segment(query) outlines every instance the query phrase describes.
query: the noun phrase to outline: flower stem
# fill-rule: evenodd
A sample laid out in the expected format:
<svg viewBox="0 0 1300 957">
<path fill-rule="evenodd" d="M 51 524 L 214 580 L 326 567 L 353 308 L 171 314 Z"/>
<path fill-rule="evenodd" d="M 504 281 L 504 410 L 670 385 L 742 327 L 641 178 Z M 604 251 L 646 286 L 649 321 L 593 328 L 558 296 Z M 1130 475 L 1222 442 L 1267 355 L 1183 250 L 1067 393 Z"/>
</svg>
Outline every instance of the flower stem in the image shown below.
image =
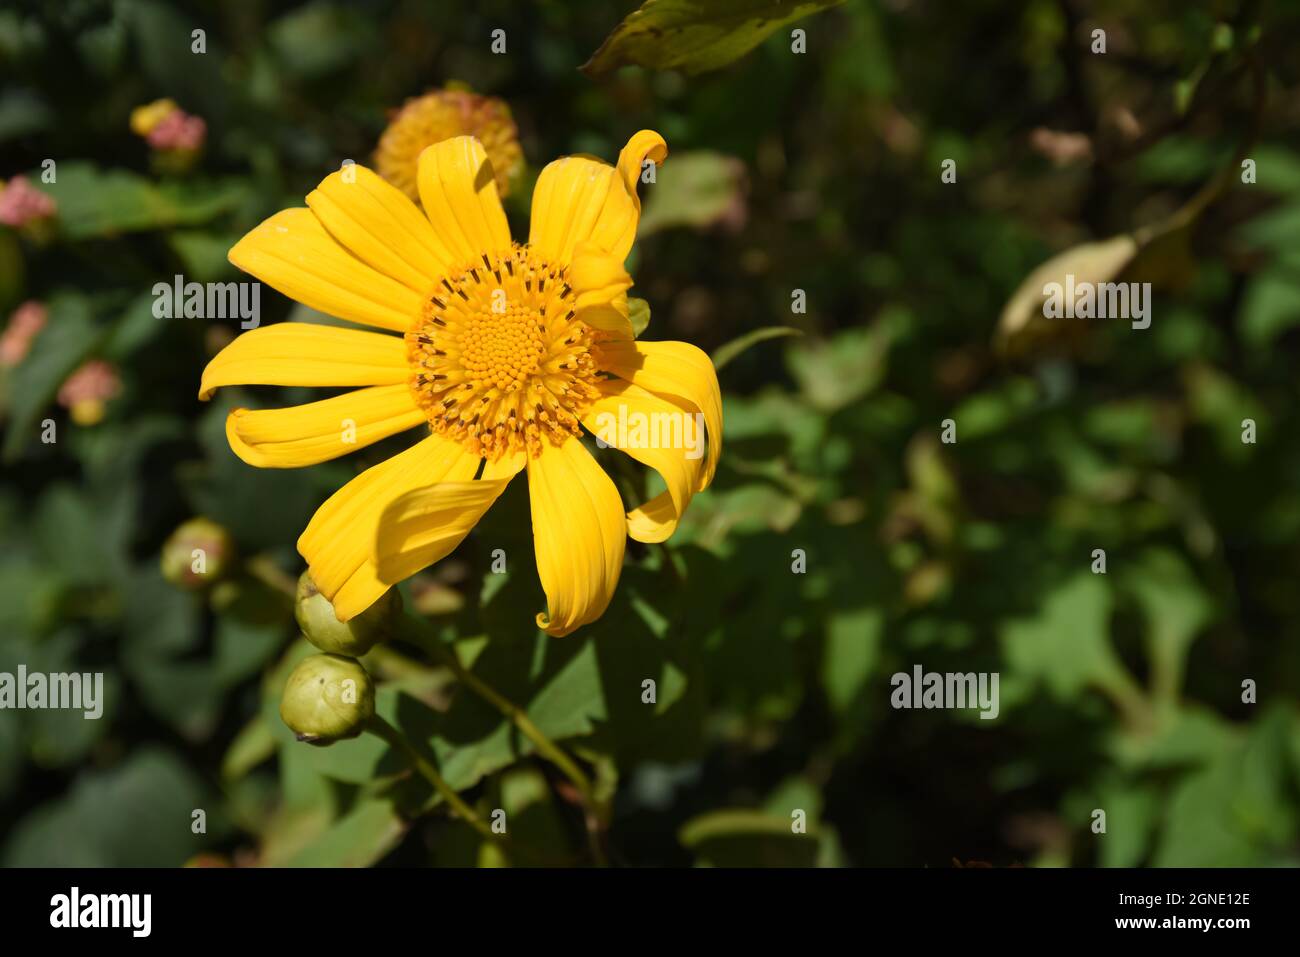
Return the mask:
<svg viewBox="0 0 1300 957">
<path fill-rule="evenodd" d="M 443 778 L 431 762 L 418 752 L 403 733 L 382 717 L 375 713 L 367 728 L 404 755 L 415 771 L 428 781 L 443 798 L 456 814 L 468 823 L 486 839 L 499 844 L 503 843 L 501 836 L 495 833 L 460 797 Z"/>
<path fill-rule="evenodd" d="M 590 780 L 573 759 L 536 726 L 523 710 L 473 673 L 461 663 L 454 650 L 425 630 L 422 623 L 406 614 L 401 632 L 402 637 L 428 652 L 449 669 L 457 679 L 502 713 L 527 738 L 533 743 L 539 753 L 556 765 L 580 793 L 590 809 L 599 809 Z"/>
<path fill-rule="evenodd" d="M 606 803 L 597 798 L 591 781 L 574 760 L 533 723 L 526 712 L 464 666 L 453 649 L 429 632 L 424 622 L 408 614 L 403 614 L 400 620 L 398 636 L 424 650 L 451 671 L 454 677 L 498 710 L 533 744 L 540 755 L 549 760 L 559 769 L 578 792 L 585 812 L 590 853 L 597 866 L 605 866 L 605 857 L 600 834 L 608 819 L 609 810 Z"/>
<path fill-rule="evenodd" d="M 250 576 L 277 592 L 286 596 L 292 600 L 296 598 L 297 581 L 282 571 L 268 555 L 255 555 L 245 563 L 245 569 Z"/>
</svg>

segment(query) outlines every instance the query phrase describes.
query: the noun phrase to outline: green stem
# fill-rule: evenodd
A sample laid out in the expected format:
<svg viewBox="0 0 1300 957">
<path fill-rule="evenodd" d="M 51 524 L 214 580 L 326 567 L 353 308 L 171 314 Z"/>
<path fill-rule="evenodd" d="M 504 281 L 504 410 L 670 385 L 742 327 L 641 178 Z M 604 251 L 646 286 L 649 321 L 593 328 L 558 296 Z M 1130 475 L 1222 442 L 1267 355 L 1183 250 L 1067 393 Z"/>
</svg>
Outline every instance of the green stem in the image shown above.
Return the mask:
<svg viewBox="0 0 1300 957">
<path fill-rule="evenodd" d="M 1150 702 L 1143 693 L 1141 687 L 1131 676 L 1126 669 L 1121 668 L 1113 672 L 1109 672 L 1095 681 L 1096 687 L 1111 700 L 1128 729 L 1138 734 L 1149 734 L 1155 730 L 1157 719 Z"/>
<path fill-rule="evenodd" d="M 606 864 L 600 833 L 607 820 L 608 806 L 596 797 L 591 781 L 573 759 L 534 724 L 525 711 L 477 676 L 462 664 L 454 650 L 429 631 L 425 623 L 405 612 L 400 618 L 398 637 L 424 650 L 450 670 L 454 677 L 502 713 L 534 746 L 539 754 L 553 763 L 578 791 L 584 806 L 590 854 L 598 867 Z"/>
<path fill-rule="evenodd" d="M 456 814 L 468 823 L 486 839 L 500 844 L 504 843 L 500 835 L 496 834 L 460 797 L 447 783 L 430 761 L 418 752 L 403 733 L 376 713 L 371 719 L 368 729 L 404 755 L 414 769 L 434 787 Z"/>
<path fill-rule="evenodd" d="M 287 596 L 292 600 L 296 599 L 297 581 L 281 570 L 269 556 L 263 555 L 255 555 L 245 563 L 245 569 L 248 574 L 273 590 Z"/>
<path fill-rule="evenodd" d="M 539 753 L 556 765 L 582 795 L 589 808 L 595 809 L 599 807 L 589 778 L 567 754 L 536 726 L 522 709 L 474 674 L 461 663 L 454 650 L 426 631 L 421 622 L 408 615 L 404 615 L 401 637 L 422 648 L 448 667 L 456 678 L 498 710 L 527 738 L 533 743 Z"/>
<path fill-rule="evenodd" d="M 1205 184 L 1180 208 L 1163 222 L 1135 233 L 1140 245 L 1144 245 L 1158 234 L 1190 226 L 1214 202 L 1223 194 L 1239 172 L 1241 164 L 1258 140 L 1262 128 L 1267 99 L 1267 83 L 1263 68 L 1254 50 L 1248 50 L 1244 57 L 1246 69 L 1252 83 L 1252 110 L 1249 124 L 1238 145 L 1230 164 L 1221 169 L 1215 177 Z"/>
<path fill-rule="evenodd" d="M 373 673 L 378 673 L 389 679 L 418 678 L 434 675 L 436 670 L 426 663 L 414 660 L 385 644 L 379 644 L 366 653 L 362 660 L 364 666 Z"/>
</svg>

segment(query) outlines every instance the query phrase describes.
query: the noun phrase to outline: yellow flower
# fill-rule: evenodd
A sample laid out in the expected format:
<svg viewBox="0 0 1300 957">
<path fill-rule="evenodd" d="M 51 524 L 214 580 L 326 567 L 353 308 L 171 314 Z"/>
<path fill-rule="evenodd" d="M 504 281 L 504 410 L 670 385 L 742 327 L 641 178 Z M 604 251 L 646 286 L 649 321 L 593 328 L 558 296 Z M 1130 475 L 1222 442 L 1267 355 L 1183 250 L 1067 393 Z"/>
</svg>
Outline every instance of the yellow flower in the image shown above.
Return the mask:
<svg viewBox="0 0 1300 957">
<path fill-rule="evenodd" d="M 230 262 L 308 307 L 394 334 L 289 321 L 244 332 L 211 361 L 202 375 L 200 399 L 222 386 L 249 384 L 361 388 L 300 407 L 257 411 L 236 408 L 227 419 L 227 437 L 237 456 L 258 467 L 299 467 L 325 461 L 405 430 L 424 425 L 430 433 L 412 447 L 360 474 L 322 504 L 297 543 L 313 579 L 344 622 L 361 613 L 395 584 L 452 552 L 520 470 L 526 469 L 537 566 L 550 612 L 536 615 L 540 628 L 561 636 L 600 617 L 613 595 L 623 562 L 626 535 L 656 543 L 671 535 L 693 494 L 712 481 L 721 446 L 721 403 L 716 374 L 708 355 L 687 343 L 635 341 L 628 318 L 626 261 L 641 214 L 636 185 L 646 157 L 661 163 L 668 152 L 660 134 L 645 130 L 630 138 L 615 167 L 587 157 L 563 157 L 544 168 L 534 191 L 528 243 L 513 244 L 486 151 L 472 136 L 455 137 L 422 151 L 417 184 L 424 212 L 371 170 L 355 165 L 329 175 L 307 198 L 308 207 L 283 210 L 252 230 L 229 253 Z M 618 490 L 578 438 L 584 427 L 660 473 L 668 490 L 625 513 Z M 617 439 L 598 423 L 629 414 L 704 421 L 708 448 Z"/>
<path fill-rule="evenodd" d="M 499 195 L 507 196 L 512 182 L 522 165 L 522 153 L 518 140 L 518 132 L 507 103 L 498 98 L 474 94 L 467 90 L 449 89 L 431 92 L 408 100 L 395 114 L 380 139 L 374 157 L 376 171 L 386 180 L 396 186 L 415 202 L 420 201 L 417 179 L 418 160 L 422 151 L 429 146 L 459 135 L 475 136 L 484 147 L 494 169 Z"/>
<path fill-rule="evenodd" d="M 129 121 L 130 127 L 135 134 L 141 137 L 147 137 L 161 123 L 169 116 L 180 109 L 172 99 L 160 99 L 138 107 L 132 110 Z"/>
</svg>

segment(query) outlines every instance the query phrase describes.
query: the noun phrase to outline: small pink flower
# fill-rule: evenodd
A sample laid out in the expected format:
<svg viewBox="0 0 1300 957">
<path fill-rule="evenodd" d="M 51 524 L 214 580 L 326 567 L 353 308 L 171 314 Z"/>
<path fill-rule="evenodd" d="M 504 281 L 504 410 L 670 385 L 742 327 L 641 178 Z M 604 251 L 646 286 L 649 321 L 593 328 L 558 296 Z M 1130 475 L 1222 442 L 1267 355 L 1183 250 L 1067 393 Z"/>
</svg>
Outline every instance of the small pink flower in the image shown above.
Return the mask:
<svg viewBox="0 0 1300 957">
<path fill-rule="evenodd" d="M 11 368 L 21 363 L 28 353 L 36 336 L 45 326 L 47 318 L 47 309 L 41 302 L 30 300 L 21 304 L 11 315 L 10 320 L 4 331 L 0 336 L 0 366 Z"/>
<path fill-rule="evenodd" d="M 180 109 L 176 109 L 164 117 L 147 135 L 147 140 L 152 148 L 159 150 L 173 150 L 195 152 L 202 148 L 206 135 L 206 123 L 202 118 L 186 113 Z"/>
<path fill-rule="evenodd" d="M 45 193 L 33 187 L 24 176 L 14 176 L 0 191 L 0 223 L 17 228 L 35 220 L 51 217 L 55 214 L 57 207 L 53 199 Z"/>
<path fill-rule="evenodd" d="M 58 403 L 70 410 L 73 420 L 82 425 L 92 425 L 102 420 L 106 401 L 115 397 L 121 391 L 121 383 L 113 366 L 104 360 L 94 359 L 88 361 L 71 374 L 59 389 L 57 396 Z"/>
</svg>

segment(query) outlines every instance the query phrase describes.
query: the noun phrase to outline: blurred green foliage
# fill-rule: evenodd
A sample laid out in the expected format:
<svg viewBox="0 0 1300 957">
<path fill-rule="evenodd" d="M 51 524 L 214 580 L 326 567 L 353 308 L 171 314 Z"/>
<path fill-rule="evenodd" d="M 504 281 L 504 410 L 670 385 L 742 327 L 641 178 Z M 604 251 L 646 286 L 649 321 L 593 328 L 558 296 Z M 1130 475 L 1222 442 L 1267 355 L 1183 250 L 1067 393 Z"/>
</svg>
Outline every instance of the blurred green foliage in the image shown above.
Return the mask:
<svg viewBox="0 0 1300 957">
<path fill-rule="evenodd" d="M 1273 865 L 1300 861 L 1300 493 L 1300 156 L 1296 154 L 1300 10 L 1282 3 L 851 2 L 800 21 L 808 52 L 792 53 L 788 26 L 711 72 L 610 69 L 596 81 L 578 71 L 629 10 L 558 3 L 66 1 L 9 3 L 0 13 L 0 177 L 56 166 L 57 232 L 34 238 L 0 226 L 0 311 L 39 298 L 50 316 L 24 363 L 0 375 L 5 454 L 0 492 L 0 670 L 105 671 L 104 718 L 59 711 L 0 712 L 0 863 L 175 866 L 204 851 L 238 863 L 340 865 L 498 862 L 377 737 L 317 749 L 298 744 L 276 715 L 285 676 L 305 653 L 281 586 L 301 568 L 292 542 L 324 496 L 405 438 L 302 472 L 255 471 L 229 452 L 222 424 L 230 406 L 302 402 L 307 390 L 235 390 L 206 406 L 195 399 L 200 369 L 238 325 L 152 316 L 155 282 L 235 279 L 224 252 L 259 219 L 301 198 L 346 158 L 366 163 L 391 108 L 455 80 L 510 103 L 531 171 L 570 151 L 612 158 L 631 131 L 658 128 L 672 150 L 648 196 L 632 270 L 651 312 L 646 338 L 692 340 L 722 360 L 727 442 L 718 478 L 665 549 L 631 545 L 616 602 L 598 623 L 557 641 L 530 626 L 543 601 L 533 565 L 525 484 L 517 481 L 457 554 L 402 588 L 464 662 L 581 759 L 613 806 L 602 840 L 617 864 Z M 555 864 L 590 862 L 584 818 L 568 785 L 496 711 L 401 645 L 369 656 L 382 716 L 408 733 L 479 810 L 506 809 L 513 838 Z M 1226 168 L 1232 174 L 1204 211 L 1131 274 L 1156 284 L 1152 327 L 1084 320 L 1003 349 L 998 316 L 1028 275 L 1056 252 L 1163 224 Z M 158 551 L 175 526 L 201 513 L 235 536 L 244 568 L 209 592 L 182 592 L 161 578 Z M 890 676 L 920 663 L 929 671 L 999 671 L 1001 714 L 890 709 Z M 132 107 L 167 96 L 209 124 L 205 155 L 188 173 L 156 171 L 127 121 Z M 54 401 L 68 374 L 90 356 L 114 362 L 124 386 L 99 425 L 78 427 Z M 262 322 L 316 316 L 264 289 Z M 640 495 L 647 480 L 611 454 L 604 462 Z M 1245 143 L 1258 181 L 1243 185 L 1233 163 Z M 515 226 L 527 222 L 527 188 L 506 202 Z M 487 573 L 494 548 L 510 555 L 508 575 Z M 738 55 L 752 45 L 747 34 L 714 43 Z M 1093 28 L 1107 30 L 1107 52 L 1091 53 Z M 637 60 L 675 63 L 680 45 Z M 40 441 L 43 419 L 56 420 L 58 442 Z M 507 53 L 491 52 L 492 30 L 506 30 Z M 191 53 L 192 30 L 205 30 L 206 54 Z"/>
</svg>

